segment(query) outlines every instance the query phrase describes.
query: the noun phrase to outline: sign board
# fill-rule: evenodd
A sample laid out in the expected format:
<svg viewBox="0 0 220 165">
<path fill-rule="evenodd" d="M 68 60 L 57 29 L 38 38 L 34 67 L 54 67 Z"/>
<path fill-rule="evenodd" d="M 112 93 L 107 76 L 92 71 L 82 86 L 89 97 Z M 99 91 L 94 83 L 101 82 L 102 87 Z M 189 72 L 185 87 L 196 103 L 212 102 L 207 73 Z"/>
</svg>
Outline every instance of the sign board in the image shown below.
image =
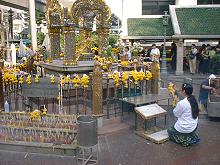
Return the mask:
<svg viewBox="0 0 220 165">
<path fill-rule="evenodd" d="M 35 83 L 33 78 L 31 84 L 25 84 L 27 83 L 22 84 L 22 95 L 26 97 L 40 97 L 55 98 L 59 96 L 59 88 L 58 83 L 51 84 L 53 83 L 50 82 L 50 78 L 41 78 L 39 83 Z"/>
<path fill-rule="evenodd" d="M 165 110 L 158 105 L 156 104 L 151 104 L 149 105 L 138 107 L 135 108 L 136 113 L 137 113 L 143 117 L 145 119 L 150 119 L 161 115 L 165 115 L 167 114 L 166 110 Z"/>
</svg>

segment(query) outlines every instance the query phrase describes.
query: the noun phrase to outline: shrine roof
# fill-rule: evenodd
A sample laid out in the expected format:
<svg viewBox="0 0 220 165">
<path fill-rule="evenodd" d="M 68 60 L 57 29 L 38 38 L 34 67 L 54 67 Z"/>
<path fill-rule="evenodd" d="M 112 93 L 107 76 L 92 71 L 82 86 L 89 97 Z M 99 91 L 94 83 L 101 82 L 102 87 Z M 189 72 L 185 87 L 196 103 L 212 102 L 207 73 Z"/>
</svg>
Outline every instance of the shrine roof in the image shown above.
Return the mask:
<svg viewBox="0 0 220 165">
<path fill-rule="evenodd" d="M 128 36 L 164 36 L 164 29 L 162 21 L 163 19 L 162 17 L 160 18 L 128 18 L 127 22 L 128 30 Z M 171 36 L 174 34 L 173 31 L 171 20 L 170 19 L 169 24 L 167 27 L 167 36 Z"/>
<path fill-rule="evenodd" d="M 175 8 L 176 16 L 178 21 L 180 33 L 182 35 L 220 35 L 220 7 L 212 6 L 214 7 L 209 6 L 205 7 L 201 6 L 196 6 L 196 7 L 189 8 L 191 7 L 185 8 Z"/>
</svg>

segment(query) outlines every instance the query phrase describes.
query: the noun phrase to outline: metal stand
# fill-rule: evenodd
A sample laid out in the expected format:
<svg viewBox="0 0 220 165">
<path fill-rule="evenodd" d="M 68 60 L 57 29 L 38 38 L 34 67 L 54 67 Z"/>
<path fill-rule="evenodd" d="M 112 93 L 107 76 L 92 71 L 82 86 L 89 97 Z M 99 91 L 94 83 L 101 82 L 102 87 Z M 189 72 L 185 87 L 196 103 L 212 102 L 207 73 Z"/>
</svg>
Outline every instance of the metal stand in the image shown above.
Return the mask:
<svg viewBox="0 0 220 165">
<path fill-rule="evenodd" d="M 90 147 L 83 147 L 79 146 L 80 150 L 79 149 L 79 153 L 77 157 L 77 164 L 80 165 L 94 165 L 98 164 L 98 143 L 97 145 Z"/>
</svg>

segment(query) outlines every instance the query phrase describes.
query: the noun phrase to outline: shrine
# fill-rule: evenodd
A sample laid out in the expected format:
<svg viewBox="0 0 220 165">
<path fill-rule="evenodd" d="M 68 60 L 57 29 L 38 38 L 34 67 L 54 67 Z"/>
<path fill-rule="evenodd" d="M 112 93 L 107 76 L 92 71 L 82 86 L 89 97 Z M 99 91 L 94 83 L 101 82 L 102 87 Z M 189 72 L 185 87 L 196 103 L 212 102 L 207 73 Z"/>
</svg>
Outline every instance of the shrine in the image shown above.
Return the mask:
<svg viewBox="0 0 220 165">
<path fill-rule="evenodd" d="M 48 63 L 41 64 L 45 69 L 45 71 L 53 74 L 57 72 L 66 74 L 75 73 L 88 73 L 92 71 L 94 64 L 94 55 L 91 51 L 91 48 L 98 44 L 99 51 L 108 46 L 108 41 L 109 31 L 111 24 L 111 11 L 104 1 L 99 0 L 91 1 L 77 1 L 73 3 L 73 5 L 68 8 L 62 8 L 58 1 L 51 1 L 53 0 L 47 2 L 47 13 L 46 13 L 50 40 L 51 46 L 51 51 L 50 55 L 48 59 Z M 93 43 L 91 37 L 92 31 L 94 26 L 96 26 L 96 32 L 99 39 L 97 43 Z M 62 34 L 64 37 L 64 50 L 62 59 L 60 59 L 61 50 L 60 43 L 60 37 Z M 76 32 L 79 31 L 78 36 L 79 40 L 76 44 Z"/>
<path fill-rule="evenodd" d="M 0 161 L 1 165 L 45 164 L 49 165 L 62 164 L 68 165 L 111 164 L 125 165 L 154 164 L 219 164 L 218 140 L 220 136 L 219 127 L 220 78 L 218 71 L 220 44 L 216 41 L 218 29 L 220 5 L 197 5 L 196 0 L 178 1 L 159 0 L 155 2 L 146 0 L 125 1 L 103 0 L 25 0 L 13 1 L 5 0 L 0 2 Z M 215 26 L 211 26 L 210 19 L 205 17 L 214 14 Z M 23 26 L 22 21 L 28 21 L 28 29 Z M 189 63 L 189 72 L 182 69 Z M 197 29 L 203 30 L 205 35 L 198 34 Z M 188 42 L 195 36 L 198 41 Z M 202 47 L 198 47 L 201 42 L 205 42 Z M 17 34 L 18 26 L 22 32 Z M 186 2 L 192 2 L 188 7 Z M 181 65 L 184 59 L 186 64 Z M 44 7 L 39 9 L 39 4 Z M 207 44 L 204 36 L 208 39 Z M 212 27 L 210 32 L 208 27 Z"/>
</svg>

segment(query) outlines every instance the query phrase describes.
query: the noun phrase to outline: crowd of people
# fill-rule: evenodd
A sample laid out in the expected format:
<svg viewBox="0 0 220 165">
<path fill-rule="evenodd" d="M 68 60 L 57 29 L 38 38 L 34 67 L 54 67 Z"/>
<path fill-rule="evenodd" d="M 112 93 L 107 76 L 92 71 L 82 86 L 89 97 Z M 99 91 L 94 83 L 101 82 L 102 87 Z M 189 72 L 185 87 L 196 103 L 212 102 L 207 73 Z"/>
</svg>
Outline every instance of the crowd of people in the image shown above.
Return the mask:
<svg viewBox="0 0 220 165">
<path fill-rule="evenodd" d="M 151 61 L 156 60 L 161 61 L 163 53 L 163 44 L 159 47 L 161 48 L 157 48 L 156 44 L 152 44 L 151 48 L 145 47 L 143 48 L 141 52 L 139 52 L 139 56 L 141 56 L 145 62 L 153 62 Z M 131 60 L 133 55 L 128 46 L 127 45 L 124 49 L 124 51 L 122 55 L 121 54 L 121 58 L 125 57 L 126 56 L 128 60 Z"/>
<path fill-rule="evenodd" d="M 185 70 L 189 69 L 190 73 L 193 74 L 197 73 L 200 74 L 214 73 L 218 74 L 220 71 L 220 40 L 219 43 L 215 46 L 208 44 L 204 44 L 200 47 L 193 44 L 192 45 L 189 52 L 187 48 L 185 49 L 185 57 L 183 60 L 183 65 Z M 164 51 L 164 46 L 163 44 L 157 48 L 156 44 L 152 44 L 151 48 L 147 47 L 143 47 L 143 51 L 138 54 L 147 62 L 151 62 L 155 56 L 158 61 L 161 61 L 163 56 Z M 171 60 L 167 63 L 169 64 L 168 66 L 171 70 L 175 71 L 176 69 L 177 57 L 178 56 L 177 51 L 177 47 L 174 41 L 171 45 L 172 46 L 167 46 L 166 54 L 166 58 Z M 133 56 L 132 51 L 128 50 L 130 49 L 128 46 L 124 48 L 124 51 L 121 57 L 127 56 L 128 58 L 126 59 L 131 60 Z"/>
<path fill-rule="evenodd" d="M 193 43 L 189 54 L 189 59 L 190 73 L 193 74 L 197 73 L 204 74 L 212 72 L 213 73 L 217 73 L 220 68 L 218 63 L 220 58 L 220 40 L 217 46 L 212 46 L 209 44 L 206 45 L 204 44 L 199 48 L 194 44 Z"/>
</svg>

